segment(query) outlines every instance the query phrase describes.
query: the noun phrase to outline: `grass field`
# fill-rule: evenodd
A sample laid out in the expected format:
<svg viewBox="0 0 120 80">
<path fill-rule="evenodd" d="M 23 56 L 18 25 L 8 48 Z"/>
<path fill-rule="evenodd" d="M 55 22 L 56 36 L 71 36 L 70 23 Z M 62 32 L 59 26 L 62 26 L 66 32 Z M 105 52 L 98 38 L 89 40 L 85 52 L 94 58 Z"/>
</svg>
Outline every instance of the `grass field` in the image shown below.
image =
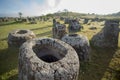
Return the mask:
<svg viewBox="0 0 120 80">
<path fill-rule="evenodd" d="M 0 80 L 18 80 L 18 57 L 19 49 L 17 48 L 8 48 L 7 41 L 7 37 L 9 32 L 15 29 L 29 29 L 33 31 L 37 36 L 38 37 L 52 37 L 52 22 L 39 22 L 36 24 L 19 23 L 13 22 L 9 22 L 5 23 L 0 23 Z M 113 58 L 113 53 L 114 55 L 117 51 L 119 54 L 119 48 L 118 50 L 106 49 L 102 49 L 91 47 L 91 60 L 89 64 L 87 63 L 86 62 L 86 66 L 81 66 L 82 70 L 80 70 L 79 80 L 120 80 L 118 79 L 113 77 L 113 79 L 109 79 L 105 78 L 108 74 L 108 72 L 107 70 L 109 66 L 113 64 L 114 61 L 112 60 Z M 91 39 L 93 35 L 99 32 L 103 27 L 103 23 L 94 22 L 90 24 L 92 25 L 86 25 L 88 24 L 83 25 L 85 29 L 80 32 L 76 32 L 79 34 L 82 34 L 88 37 L 89 41 Z M 97 30 L 89 30 L 89 26 L 90 27 L 93 26 L 97 27 Z M 102 23 L 102 27 L 101 25 Z M 120 41 L 119 42 L 120 44 Z"/>
</svg>

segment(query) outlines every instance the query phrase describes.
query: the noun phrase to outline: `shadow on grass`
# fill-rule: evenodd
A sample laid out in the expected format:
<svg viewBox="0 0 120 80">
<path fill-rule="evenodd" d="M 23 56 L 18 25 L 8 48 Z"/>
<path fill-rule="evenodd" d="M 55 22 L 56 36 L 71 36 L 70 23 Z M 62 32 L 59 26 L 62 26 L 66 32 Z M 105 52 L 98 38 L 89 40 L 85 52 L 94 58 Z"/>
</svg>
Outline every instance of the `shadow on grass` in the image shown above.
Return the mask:
<svg viewBox="0 0 120 80">
<path fill-rule="evenodd" d="M 2 22 L 4 23 L 0 23 L 0 27 L 6 26 L 7 25 L 11 25 L 21 23 L 23 22 Z"/>
<path fill-rule="evenodd" d="M 15 75 L 10 77 L 6 80 L 18 80 L 18 74 Z"/>
<path fill-rule="evenodd" d="M 49 32 L 39 33 L 41 34 L 36 34 L 37 37 L 41 37 L 50 35 L 51 33 L 52 35 L 52 31 L 47 31 Z"/>
<path fill-rule="evenodd" d="M 51 35 L 46 36 L 52 38 L 52 35 Z"/>
<path fill-rule="evenodd" d="M 8 49 L 0 50 L 0 75 L 2 75 L 12 70 L 12 69 L 16 69 L 14 68 L 18 67 L 18 53 L 19 49 L 17 48 L 6 48 Z"/>
<path fill-rule="evenodd" d="M 85 68 L 84 69 L 83 71 L 80 71 L 80 75 L 79 80 L 101 80 L 106 70 L 109 66 L 109 64 L 112 58 L 113 58 L 113 54 L 115 54 L 116 50 L 111 48 L 107 48 L 105 49 L 92 47 L 91 50 L 91 59 L 90 63 L 89 63 L 85 66 L 81 66 Z"/>
<path fill-rule="evenodd" d="M 29 30 L 34 30 L 32 31 L 36 30 L 40 29 L 38 30 L 48 28 L 52 26 L 44 26 L 46 27 L 36 28 L 31 29 Z"/>
<path fill-rule="evenodd" d="M 109 28 L 109 29 L 105 26 L 102 30 L 92 37 L 90 42 L 91 42 L 92 49 L 91 52 L 91 61 L 87 67 L 86 72 L 85 70 L 84 74 L 82 73 L 81 72 L 82 76 L 80 74 L 80 77 L 84 78 L 80 80 L 100 80 L 102 79 L 104 74 L 109 67 L 109 65 L 112 59 L 113 59 L 113 55 L 115 54 L 118 49 L 117 48 L 118 41 L 117 36 L 118 35 L 112 33 L 116 31 L 116 27 L 115 29 L 114 26 Z M 100 46 L 98 47 L 93 47 L 95 46 Z M 107 31 L 107 35 L 106 33 L 105 31 Z M 105 80 L 107 80 L 106 78 Z M 111 78 L 110 80 L 112 80 Z"/>
</svg>

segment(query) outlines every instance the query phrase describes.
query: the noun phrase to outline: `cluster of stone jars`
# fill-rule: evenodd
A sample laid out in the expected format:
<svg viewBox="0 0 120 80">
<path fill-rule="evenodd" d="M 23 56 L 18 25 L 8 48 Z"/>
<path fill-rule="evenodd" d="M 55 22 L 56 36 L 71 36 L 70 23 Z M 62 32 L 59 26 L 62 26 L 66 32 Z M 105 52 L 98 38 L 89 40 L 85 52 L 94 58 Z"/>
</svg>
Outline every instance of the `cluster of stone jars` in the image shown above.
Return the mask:
<svg viewBox="0 0 120 80">
<path fill-rule="evenodd" d="M 80 61 L 87 62 L 89 61 L 89 50 L 90 48 L 88 39 L 85 36 L 76 34 L 66 34 L 66 29 L 65 25 L 60 24 L 55 22 L 55 27 L 53 27 L 53 36 L 55 38 L 34 38 L 36 37 L 34 33 L 32 31 L 28 30 L 16 30 L 9 33 L 8 38 L 8 44 L 10 48 L 12 46 L 17 47 L 15 46 L 20 47 L 19 52 L 19 74 L 19 80 L 77 80 L 78 78 L 80 66 Z M 57 36 L 54 35 L 55 33 Z M 58 39 L 55 39 L 56 38 Z"/>
</svg>

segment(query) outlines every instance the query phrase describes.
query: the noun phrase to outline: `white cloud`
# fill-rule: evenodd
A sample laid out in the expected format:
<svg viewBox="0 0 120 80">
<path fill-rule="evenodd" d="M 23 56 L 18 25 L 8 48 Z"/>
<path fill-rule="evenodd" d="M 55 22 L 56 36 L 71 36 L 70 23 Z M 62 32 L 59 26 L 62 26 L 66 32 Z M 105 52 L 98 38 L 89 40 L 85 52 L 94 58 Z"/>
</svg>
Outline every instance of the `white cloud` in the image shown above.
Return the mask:
<svg viewBox="0 0 120 80">
<path fill-rule="evenodd" d="M 120 0 L 61 0 L 61 2 L 59 6 L 60 9 L 65 9 L 65 8 L 71 11 L 73 11 L 85 13 L 90 13 L 105 14 L 112 13 L 120 11 L 120 4 L 119 6 Z"/>
<path fill-rule="evenodd" d="M 42 4 L 39 3 L 34 0 L 31 0 L 30 5 L 25 5 L 24 3 L 20 6 L 22 6 L 20 10 L 18 10 L 18 12 L 22 12 L 23 14 L 23 16 L 38 16 L 44 14 L 51 13 L 57 11 L 57 9 L 56 9 L 60 1 L 61 0 L 52 0 L 55 1 L 53 5 L 52 3 L 51 5 L 50 0 L 44 0 L 44 3 Z"/>
<path fill-rule="evenodd" d="M 40 15 L 44 13 L 43 11 L 48 8 L 48 7 L 45 1 L 44 4 L 40 4 L 35 1 L 36 0 L 31 0 L 30 4 L 28 5 L 23 4 L 20 10 L 18 10 L 22 12 L 24 16 L 36 16 Z"/>
<path fill-rule="evenodd" d="M 22 12 L 23 14 L 23 16 L 38 16 L 42 14 L 44 14 L 56 12 L 60 10 L 67 9 L 70 11 L 78 12 L 83 13 L 93 13 L 102 14 L 106 14 L 118 12 L 120 11 L 120 4 L 119 6 L 120 0 L 52 0 L 55 3 L 52 3 L 50 2 L 51 0 L 44 0 L 44 2 L 42 4 L 37 2 L 36 0 L 31 0 L 30 4 L 29 5 L 25 3 L 21 2 L 21 0 L 16 0 L 16 3 L 19 4 L 17 5 L 21 7 L 20 10 L 15 11 L 18 12 Z"/>
</svg>

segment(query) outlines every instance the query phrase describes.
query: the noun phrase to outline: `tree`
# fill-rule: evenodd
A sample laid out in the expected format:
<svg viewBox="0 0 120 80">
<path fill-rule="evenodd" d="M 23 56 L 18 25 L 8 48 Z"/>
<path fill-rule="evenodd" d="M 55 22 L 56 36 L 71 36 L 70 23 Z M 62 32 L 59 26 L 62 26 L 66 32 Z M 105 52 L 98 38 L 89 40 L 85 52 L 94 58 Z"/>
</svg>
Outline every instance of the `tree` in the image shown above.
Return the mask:
<svg viewBox="0 0 120 80">
<path fill-rule="evenodd" d="M 21 12 L 20 12 L 18 13 L 21 20 L 22 14 Z"/>
<path fill-rule="evenodd" d="M 53 17 L 53 14 L 50 14 L 50 13 L 45 16 L 47 17 Z"/>
<path fill-rule="evenodd" d="M 68 12 L 68 10 L 66 9 L 62 10 L 65 12 Z"/>
<path fill-rule="evenodd" d="M 68 12 L 70 12 L 66 9 L 64 9 L 63 12 L 65 12 L 67 17 L 68 17 Z"/>
</svg>

